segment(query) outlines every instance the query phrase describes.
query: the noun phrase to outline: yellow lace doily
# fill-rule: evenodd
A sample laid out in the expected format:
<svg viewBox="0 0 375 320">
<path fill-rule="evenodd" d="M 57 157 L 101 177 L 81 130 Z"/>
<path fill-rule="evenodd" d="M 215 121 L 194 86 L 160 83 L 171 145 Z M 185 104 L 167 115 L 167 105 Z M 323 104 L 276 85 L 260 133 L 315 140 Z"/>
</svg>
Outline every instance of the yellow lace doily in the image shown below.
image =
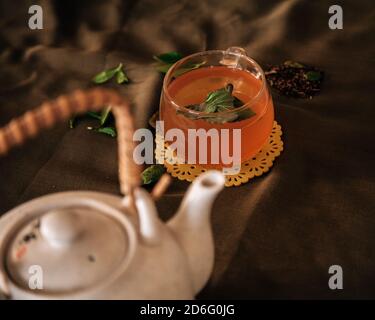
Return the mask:
<svg viewBox="0 0 375 320">
<path fill-rule="evenodd" d="M 269 171 L 276 157 L 280 155 L 283 149 L 283 142 L 281 139 L 282 133 L 281 126 L 274 120 L 272 131 L 268 140 L 258 154 L 251 159 L 242 163 L 241 168 L 239 173 L 235 175 L 226 175 L 226 181 L 225 186 L 229 187 L 236 186 L 246 183 L 253 178 Z M 176 164 L 177 160 L 173 150 L 163 145 L 163 141 L 160 136 L 156 136 L 155 143 L 156 141 L 155 156 L 157 162 L 164 164 L 168 173 L 170 173 L 173 177 L 191 182 L 202 173 L 208 170 L 199 165 L 189 164 Z"/>
</svg>

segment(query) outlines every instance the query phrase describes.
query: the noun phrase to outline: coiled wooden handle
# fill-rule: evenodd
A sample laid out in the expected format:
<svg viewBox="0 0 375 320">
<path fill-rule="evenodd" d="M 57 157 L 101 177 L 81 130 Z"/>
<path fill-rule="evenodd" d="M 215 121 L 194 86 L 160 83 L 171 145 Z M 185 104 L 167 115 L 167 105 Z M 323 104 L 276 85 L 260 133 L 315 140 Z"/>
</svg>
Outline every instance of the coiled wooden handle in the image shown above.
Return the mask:
<svg viewBox="0 0 375 320">
<path fill-rule="evenodd" d="M 5 154 L 13 147 L 22 144 L 25 140 L 33 137 L 43 129 L 52 127 L 56 122 L 66 120 L 77 114 L 85 112 L 89 110 L 96 111 L 108 106 L 112 106 L 112 111 L 115 117 L 118 136 L 119 179 L 121 191 L 124 195 L 129 195 L 133 201 L 133 189 L 140 185 L 140 166 L 135 163 L 133 159 L 133 152 L 135 145 L 133 140 L 134 126 L 133 119 L 131 115 L 128 102 L 112 90 L 97 88 L 84 91 L 78 90 L 70 94 L 61 96 L 54 100 L 46 102 L 34 110 L 29 111 L 20 117 L 14 119 L 7 125 L 0 129 L 0 156 Z"/>
</svg>

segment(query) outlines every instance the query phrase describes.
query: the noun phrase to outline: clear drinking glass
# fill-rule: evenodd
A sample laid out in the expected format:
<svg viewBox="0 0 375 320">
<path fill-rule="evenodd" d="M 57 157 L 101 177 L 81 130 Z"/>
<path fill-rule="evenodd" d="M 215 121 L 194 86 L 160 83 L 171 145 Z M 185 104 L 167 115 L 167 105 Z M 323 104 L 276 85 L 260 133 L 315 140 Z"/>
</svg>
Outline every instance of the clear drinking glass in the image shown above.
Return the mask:
<svg viewBox="0 0 375 320">
<path fill-rule="evenodd" d="M 160 120 L 164 120 L 164 131 L 175 128 L 181 129 L 185 137 L 185 141 L 178 143 L 187 150 L 192 145 L 188 138 L 188 129 L 200 129 L 209 130 L 213 128 L 219 129 L 229 129 L 229 151 L 233 152 L 233 129 L 240 129 L 241 143 L 241 162 L 248 160 L 258 153 L 267 140 L 272 130 L 274 118 L 274 111 L 272 99 L 267 86 L 264 73 L 260 66 L 252 59 L 247 56 L 244 49 L 237 47 L 231 47 L 225 51 L 215 50 L 196 53 L 182 59 L 175 63 L 169 70 L 165 77 L 160 102 Z M 192 110 L 189 105 L 202 103 L 210 92 L 226 87 L 230 83 L 233 87 L 233 95 L 244 104 L 234 110 L 211 113 Z M 201 166 L 219 168 L 227 165 L 220 159 L 218 163 L 213 158 L 210 151 L 207 151 L 207 163 L 200 162 Z M 207 145 L 208 150 L 212 147 L 219 147 L 208 138 Z M 195 151 L 199 160 L 202 152 L 197 145 Z M 242 114 L 248 115 L 249 109 L 256 114 L 249 117 L 241 117 Z M 185 162 L 188 163 L 188 151 L 185 151 Z"/>
</svg>

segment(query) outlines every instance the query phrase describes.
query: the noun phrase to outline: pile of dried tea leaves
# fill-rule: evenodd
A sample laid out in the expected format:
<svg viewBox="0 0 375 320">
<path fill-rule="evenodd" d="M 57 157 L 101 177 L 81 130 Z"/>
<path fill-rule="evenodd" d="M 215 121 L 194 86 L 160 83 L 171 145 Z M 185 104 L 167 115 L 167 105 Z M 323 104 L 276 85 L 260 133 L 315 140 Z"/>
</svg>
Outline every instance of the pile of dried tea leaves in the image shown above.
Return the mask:
<svg viewBox="0 0 375 320">
<path fill-rule="evenodd" d="M 265 73 L 267 79 L 271 87 L 279 91 L 280 94 L 298 98 L 310 98 L 320 92 L 322 82 L 324 78 L 324 72 L 312 66 L 304 65 L 298 62 L 291 61 L 287 61 L 280 65 L 271 66 Z"/>
</svg>

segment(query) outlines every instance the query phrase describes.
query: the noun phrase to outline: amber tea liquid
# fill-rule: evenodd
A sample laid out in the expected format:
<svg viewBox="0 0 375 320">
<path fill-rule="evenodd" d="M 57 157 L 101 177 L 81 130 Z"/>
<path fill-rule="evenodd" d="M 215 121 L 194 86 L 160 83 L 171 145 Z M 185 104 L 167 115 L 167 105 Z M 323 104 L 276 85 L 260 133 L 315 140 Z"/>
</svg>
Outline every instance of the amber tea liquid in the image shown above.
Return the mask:
<svg viewBox="0 0 375 320">
<path fill-rule="evenodd" d="M 221 66 L 211 66 L 202 68 L 188 72 L 180 76 L 170 83 L 167 89 L 169 94 L 169 98 L 163 93 L 161 98 L 160 115 L 160 119 L 164 121 L 164 129 L 167 130 L 174 128 L 179 128 L 185 133 L 185 150 L 188 150 L 189 145 L 187 131 L 189 129 L 197 129 L 202 128 L 206 130 L 213 128 L 230 130 L 230 137 L 233 129 L 241 129 L 241 162 L 248 160 L 254 156 L 261 148 L 267 140 L 271 132 L 274 119 L 274 111 L 272 99 L 267 89 L 261 91 L 262 83 L 262 79 L 258 79 L 250 72 L 238 69 Z M 201 119 L 190 119 L 176 112 L 176 106 L 184 106 L 201 103 L 205 100 L 208 93 L 222 88 L 230 83 L 234 85 L 233 95 L 240 99 L 245 104 L 249 103 L 250 108 L 257 114 L 251 117 L 240 121 L 215 124 Z M 202 166 L 218 168 L 224 164 L 220 161 L 219 165 L 211 164 L 210 151 L 207 151 L 208 164 Z M 208 138 L 207 149 L 211 148 L 210 138 Z M 230 140 L 229 150 L 232 151 L 232 136 Z M 198 158 L 199 156 L 198 145 L 196 151 Z M 186 161 L 188 151 L 186 151 Z"/>
</svg>

